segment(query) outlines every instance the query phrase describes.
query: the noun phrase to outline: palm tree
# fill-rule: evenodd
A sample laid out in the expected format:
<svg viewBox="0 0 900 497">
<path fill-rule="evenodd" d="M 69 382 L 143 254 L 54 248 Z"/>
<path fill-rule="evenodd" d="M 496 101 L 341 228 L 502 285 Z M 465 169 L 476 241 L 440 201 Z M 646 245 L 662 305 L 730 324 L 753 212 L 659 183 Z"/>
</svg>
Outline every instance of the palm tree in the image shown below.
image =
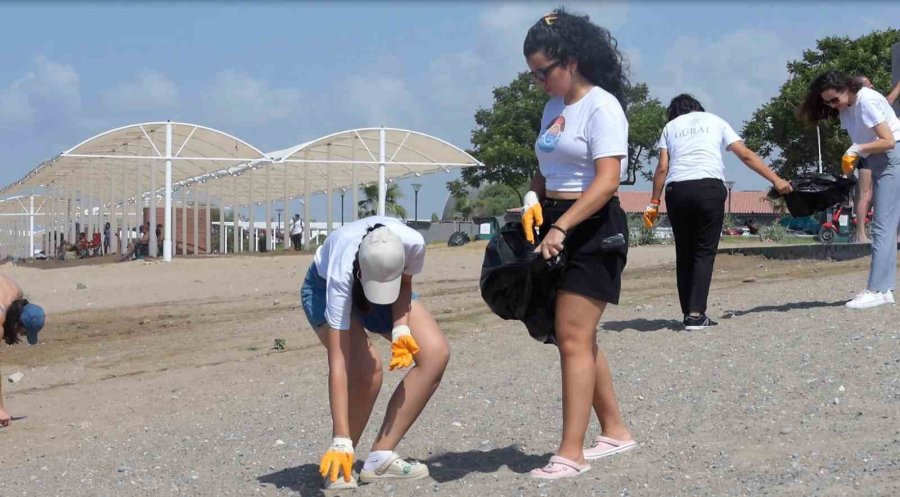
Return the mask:
<svg viewBox="0 0 900 497">
<path fill-rule="evenodd" d="M 359 217 L 363 217 L 372 216 L 377 214 L 378 200 L 378 195 L 379 191 L 377 182 L 363 186 L 363 193 L 366 198 L 358 203 L 358 213 Z M 403 196 L 397 184 L 389 184 L 385 196 L 385 215 L 406 219 L 407 215 L 405 208 L 398 204 L 398 199 Z"/>
</svg>

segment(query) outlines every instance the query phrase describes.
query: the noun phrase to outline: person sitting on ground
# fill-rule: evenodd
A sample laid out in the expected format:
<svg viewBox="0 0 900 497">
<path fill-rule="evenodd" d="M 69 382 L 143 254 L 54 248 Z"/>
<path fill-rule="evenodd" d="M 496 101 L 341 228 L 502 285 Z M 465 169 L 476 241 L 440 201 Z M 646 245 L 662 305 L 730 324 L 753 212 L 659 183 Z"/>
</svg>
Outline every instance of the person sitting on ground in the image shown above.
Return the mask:
<svg viewBox="0 0 900 497">
<path fill-rule="evenodd" d="M 394 450 L 424 408 L 440 383 L 449 359 L 449 345 L 434 317 L 412 291 L 413 276 L 424 270 L 425 244 L 421 234 L 394 218 L 375 216 L 349 223 L 332 232 L 318 249 L 301 287 L 301 303 L 308 321 L 327 351 L 329 396 L 331 408 L 333 441 L 321 459 L 320 468 L 326 488 L 354 488 L 357 484 L 351 473 L 356 447 L 367 423 L 382 384 L 382 363 L 365 330 L 391 341 L 392 356 L 388 370 L 413 366 L 400 383 L 387 405 L 382 425 L 359 475 L 361 482 L 422 479 L 430 475 L 426 465 L 403 460 Z"/>
<path fill-rule="evenodd" d="M 11 279 L 4 275 L 0 275 L 0 320 L 2 320 L 3 334 L 3 341 L 10 346 L 20 342 L 20 336 L 25 335 L 29 344 L 33 345 L 37 343 L 38 332 L 44 327 L 45 316 L 44 311 L 40 306 L 30 303 L 23 295 L 21 288 Z M 0 426 L 8 426 L 12 419 L 4 405 L 2 391 L 2 381 L 0 381 Z"/>
<path fill-rule="evenodd" d="M 126 261 L 131 259 L 137 255 L 138 256 L 145 254 L 146 247 L 149 245 L 149 233 L 145 226 L 140 226 L 139 231 L 140 237 L 135 241 L 133 241 L 128 244 L 126 252 L 119 258 L 120 262 Z"/>
</svg>

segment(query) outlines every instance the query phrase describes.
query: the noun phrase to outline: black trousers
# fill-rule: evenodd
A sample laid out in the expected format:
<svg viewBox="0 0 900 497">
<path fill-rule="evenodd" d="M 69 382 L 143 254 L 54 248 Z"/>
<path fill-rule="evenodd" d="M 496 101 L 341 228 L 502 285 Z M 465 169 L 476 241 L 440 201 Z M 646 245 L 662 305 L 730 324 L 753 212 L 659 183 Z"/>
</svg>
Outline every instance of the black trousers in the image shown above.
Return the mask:
<svg viewBox="0 0 900 497">
<path fill-rule="evenodd" d="M 293 234 L 292 236 L 291 234 L 291 239 L 294 250 L 297 251 L 301 250 L 302 246 L 302 234 Z"/>
<path fill-rule="evenodd" d="M 676 267 L 677 285 L 682 312 L 685 316 L 693 312 L 705 313 L 716 253 L 724 222 L 724 206 L 728 191 L 721 180 L 709 178 L 707 179 L 673 182 L 666 186 L 665 199 L 669 221 L 672 227 L 676 246 Z"/>
</svg>

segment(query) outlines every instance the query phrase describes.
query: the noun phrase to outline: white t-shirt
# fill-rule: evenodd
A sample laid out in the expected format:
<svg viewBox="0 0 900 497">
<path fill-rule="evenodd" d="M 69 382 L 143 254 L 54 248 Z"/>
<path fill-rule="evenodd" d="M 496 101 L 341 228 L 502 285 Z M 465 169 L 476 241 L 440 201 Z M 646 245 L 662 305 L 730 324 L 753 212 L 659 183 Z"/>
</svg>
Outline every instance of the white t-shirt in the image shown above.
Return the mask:
<svg viewBox="0 0 900 497">
<path fill-rule="evenodd" d="M 423 236 L 415 230 L 408 227 L 396 218 L 373 216 L 346 224 L 329 235 L 323 245 L 317 249 L 314 260 L 318 274 L 326 280 L 326 304 L 325 317 L 330 327 L 337 330 L 348 330 L 351 322 L 353 275 L 353 265 L 361 242 L 368 229 L 377 224 L 385 225 L 402 240 L 405 251 L 405 261 L 404 274 L 415 275 L 421 272 L 424 265 L 425 245 Z"/>
<path fill-rule="evenodd" d="M 595 160 L 599 158 L 621 156 L 620 177 L 625 178 L 627 174 L 628 136 L 628 123 L 621 105 L 613 95 L 599 87 L 593 87 L 587 94 L 571 105 L 565 105 L 562 97 L 552 97 L 545 106 L 541 124 L 542 131 L 536 140 L 535 149 L 541 173 L 546 180 L 546 190 L 578 192 L 584 191 L 596 176 Z"/>
<path fill-rule="evenodd" d="M 291 235 L 295 235 L 302 234 L 303 232 L 303 220 L 301 219 L 297 219 L 292 223 L 291 234 Z"/>
<path fill-rule="evenodd" d="M 860 144 L 871 143 L 879 138 L 872 128 L 883 122 L 887 122 L 895 140 L 900 142 L 900 121 L 887 101 L 885 97 L 878 92 L 867 88 L 861 88 L 857 94 L 857 101 L 851 106 L 839 112 L 841 127 L 846 129 L 853 143 Z"/>
<path fill-rule="evenodd" d="M 669 166 L 665 183 L 712 178 L 724 180 L 724 165 L 722 151 L 734 142 L 741 141 L 741 138 L 726 121 L 714 114 L 706 112 L 692 112 L 682 115 L 667 123 L 656 148 L 668 150 Z"/>
</svg>

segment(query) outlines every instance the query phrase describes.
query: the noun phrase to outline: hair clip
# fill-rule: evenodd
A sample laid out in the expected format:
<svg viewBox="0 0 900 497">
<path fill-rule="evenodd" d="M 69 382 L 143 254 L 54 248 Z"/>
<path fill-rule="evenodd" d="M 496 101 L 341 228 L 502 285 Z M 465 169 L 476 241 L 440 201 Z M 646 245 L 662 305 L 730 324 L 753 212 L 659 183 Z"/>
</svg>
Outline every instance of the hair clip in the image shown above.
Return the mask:
<svg viewBox="0 0 900 497">
<path fill-rule="evenodd" d="M 552 26 L 552 24 L 556 21 L 558 17 L 557 13 L 546 14 L 542 19 L 542 21 L 548 26 Z"/>
</svg>

